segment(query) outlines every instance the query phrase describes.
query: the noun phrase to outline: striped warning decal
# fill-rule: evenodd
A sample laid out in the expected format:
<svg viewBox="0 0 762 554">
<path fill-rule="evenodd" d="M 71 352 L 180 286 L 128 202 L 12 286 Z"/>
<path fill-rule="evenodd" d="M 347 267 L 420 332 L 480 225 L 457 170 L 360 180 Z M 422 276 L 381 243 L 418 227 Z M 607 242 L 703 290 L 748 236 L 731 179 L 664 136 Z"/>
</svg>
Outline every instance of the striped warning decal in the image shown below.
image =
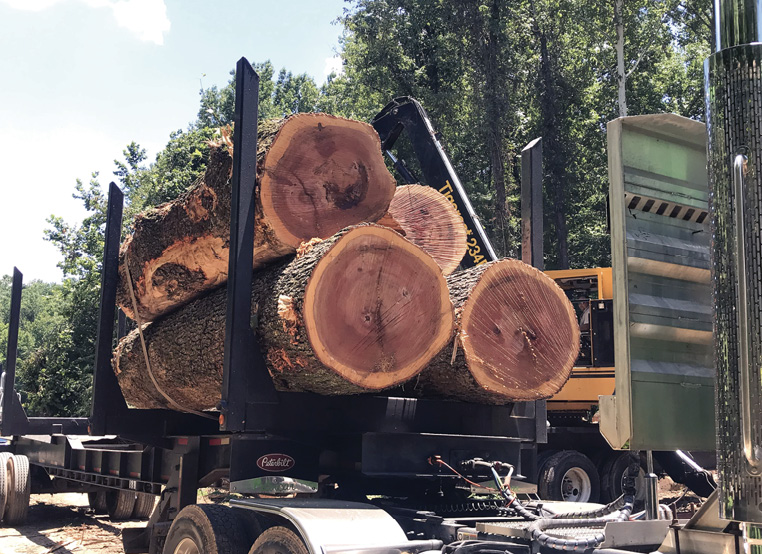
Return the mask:
<svg viewBox="0 0 762 554">
<path fill-rule="evenodd" d="M 625 192 L 625 204 L 629 210 L 636 209 L 642 211 L 702 224 L 705 223 L 708 217 L 708 210 L 703 210 L 674 203 Z"/>
</svg>

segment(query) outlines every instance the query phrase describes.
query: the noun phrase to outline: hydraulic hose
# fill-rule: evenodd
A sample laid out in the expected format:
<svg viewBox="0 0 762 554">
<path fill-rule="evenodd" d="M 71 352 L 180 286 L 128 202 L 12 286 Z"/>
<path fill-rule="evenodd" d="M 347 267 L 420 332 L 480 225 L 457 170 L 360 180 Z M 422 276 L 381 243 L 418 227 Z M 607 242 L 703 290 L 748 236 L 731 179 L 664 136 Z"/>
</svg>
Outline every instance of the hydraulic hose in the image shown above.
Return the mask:
<svg viewBox="0 0 762 554">
<path fill-rule="evenodd" d="M 554 549 L 570 551 L 582 551 L 599 546 L 605 539 L 605 535 L 602 531 L 591 537 L 578 539 L 555 537 L 548 535 L 546 531 L 552 529 L 580 527 L 604 527 L 608 521 L 624 521 L 628 520 L 633 509 L 635 494 L 635 480 L 639 472 L 640 467 L 638 461 L 633 457 L 623 484 L 623 495 L 614 501 L 600 509 L 585 512 L 558 514 L 551 518 L 541 518 L 524 507 L 510 490 L 503 487 L 498 474 L 494 467 L 490 466 L 491 471 L 500 491 L 507 501 L 507 506 L 513 509 L 518 515 L 527 520 L 533 521 L 527 531 L 533 539 L 543 546 Z M 613 518 L 602 519 L 614 513 L 618 514 Z"/>
</svg>

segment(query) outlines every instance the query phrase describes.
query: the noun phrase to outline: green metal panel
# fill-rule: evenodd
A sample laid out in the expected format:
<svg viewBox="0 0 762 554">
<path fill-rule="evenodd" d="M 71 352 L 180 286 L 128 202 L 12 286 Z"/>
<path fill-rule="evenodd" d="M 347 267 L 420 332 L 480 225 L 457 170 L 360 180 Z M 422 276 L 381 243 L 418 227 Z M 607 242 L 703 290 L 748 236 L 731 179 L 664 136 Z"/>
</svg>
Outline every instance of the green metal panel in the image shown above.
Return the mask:
<svg viewBox="0 0 762 554">
<path fill-rule="evenodd" d="M 616 119 L 608 124 L 608 134 L 612 255 L 614 299 L 616 389 L 613 396 L 601 398 L 601 431 L 612 447 L 637 450 L 714 449 L 714 378 L 712 358 L 712 321 L 710 275 L 710 245 L 705 125 L 670 113 Z"/>
</svg>

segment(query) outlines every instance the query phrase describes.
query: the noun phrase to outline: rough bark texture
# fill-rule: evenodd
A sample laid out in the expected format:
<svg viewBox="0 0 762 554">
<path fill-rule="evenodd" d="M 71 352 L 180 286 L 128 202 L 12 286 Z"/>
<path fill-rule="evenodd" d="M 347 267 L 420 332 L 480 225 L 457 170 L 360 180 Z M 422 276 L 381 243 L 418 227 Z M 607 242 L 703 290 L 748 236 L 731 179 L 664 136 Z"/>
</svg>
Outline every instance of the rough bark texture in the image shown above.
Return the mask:
<svg viewBox="0 0 762 554">
<path fill-rule="evenodd" d="M 252 288 L 252 316 L 257 318 L 256 331 L 274 383 L 279 390 L 314 392 L 327 395 L 354 394 L 385 389 L 407 381 L 421 371 L 442 348 L 452 335 L 454 318 L 445 280 L 433 259 L 393 231 L 376 225 L 362 225 L 341 232 L 333 237 L 304 248 L 297 259 L 256 272 Z M 152 371 L 160 385 L 182 408 L 198 410 L 212 410 L 219 400 L 222 378 L 226 292 L 223 287 L 152 323 L 144 329 Z M 154 387 L 148 375 L 136 330 L 121 341 L 114 356 L 114 368 L 126 399 L 131 406 L 142 408 L 168 407 L 168 403 Z"/>
<path fill-rule="evenodd" d="M 254 267 L 259 268 L 294 252 L 301 242 L 314 238 L 327 238 L 345 227 L 366 221 L 374 221 L 384 215 L 394 193 L 394 180 L 384 165 L 378 135 L 368 124 L 323 114 L 298 114 L 287 119 L 266 121 L 259 124 L 254 257 Z M 129 269 L 141 321 L 150 321 L 183 305 L 201 294 L 226 282 L 228 266 L 232 150 L 229 144 L 213 148 L 205 175 L 193 188 L 174 201 L 162 205 L 136 217 L 133 234 L 123 243 L 120 255 L 120 282 L 116 300 L 129 317 L 136 318 L 127 284 L 126 267 Z"/>
<path fill-rule="evenodd" d="M 428 395 L 434 394 L 477 403 L 498 404 L 547 398 L 556 393 L 568 380 L 579 350 L 579 330 L 573 307 L 561 289 L 545 274 L 518 260 L 505 259 L 455 273 L 448 278 L 448 285 L 456 313 L 456 330 L 454 339 L 418 377 L 416 388 L 419 394 Z M 453 347 L 457 351 L 453 359 Z"/>
<path fill-rule="evenodd" d="M 433 188 L 420 185 L 404 185 L 397 188 L 388 213 L 378 224 L 384 224 L 386 218 L 390 217 L 402 230 L 405 237 L 431 255 L 441 268 L 444 275 L 448 275 L 457 269 L 467 250 L 467 238 L 465 225 L 457 210 L 446 197 Z"/>
</svg>

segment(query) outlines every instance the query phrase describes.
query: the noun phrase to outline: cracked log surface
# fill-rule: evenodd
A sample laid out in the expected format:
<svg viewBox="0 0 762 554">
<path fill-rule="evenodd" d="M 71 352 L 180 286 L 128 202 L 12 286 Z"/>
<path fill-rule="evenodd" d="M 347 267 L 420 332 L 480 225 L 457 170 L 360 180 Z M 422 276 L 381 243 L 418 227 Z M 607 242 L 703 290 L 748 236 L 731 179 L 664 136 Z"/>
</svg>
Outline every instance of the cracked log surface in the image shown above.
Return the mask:
<svg viewBox="0 0 762 554">
<path fill-rule="evenodd" d="M 252 292 L 252 314 L 257 320 L 256 332 L 276 388 L 282 391 L 307 391 L 327 395 L 355 394 L 389 388 L 414 378 L 442 349 L 452 336 L 454 316 L 446 282 L 434 259 L 390 229 L 373 225 L 363 225 L 347 229 L 328 239 L 305 247 L 295 259 L 254 273 Z M 152 323 L 144 329 L 152 370 L 161 387 L 185 409 L 212 410 L 220 399 L 223 362 L 226 291 L 223 287 Z M 168 407 L 168 403 L 155 388 L 148 375 L 136 329 L 121 341 L 114 355 L 114 368 L 126 400 L 133 407 L 146 408 Z"/>
<path fill-rule="evenodd" d="M 505 259 L 455 273 L 447 278 L 451 298 L 455 307 L 457 350 L 453 361 L 454 339 L 419 376 L 415 387 L 419 395 L 438 395 L 476 403 L 499 404 L 548 398 L 560 390 L 569 378 L 580 347 L 578 322 L 573 308 L 563 291 L 545 274 L 519 260 Z"/>
<path fill-rule="evenodd" d="M 348 226 L 379 219 L 385 214 L 394 194 L 395 182 L 385 166 L 377 133 L 365 123 L 322 114 L 297 114 L 285 119 L 260 122 L 258 130 L 257 175 L 254 258 L 255 270 L 293 253 L 302 242 L 314 238 L 327 238 Z M 228 266 L 232 154 L 230 146 L 220 145 L 212 148 L 206 172 L 195 186 L 175 200 L 138 215 L 134 222 L 134 232 L 123 244 L 120 253 L 120 281 L 116 301 L 129 317 L 135 319 L 125 268 L 129 268 L 139 314 L 143 322 L 150 321 L 183 305 L 205 292 L 226 283 Z"/>
<path fill-rule="evenodd" d="M 378 224 L 386 224 L 392 228 L 395 222 L 405 237 L 431 255 L 439 265 L 445 275 L 449 275 L 457 269 L 467 250 L 467 237 L 464 222 L 457 210 L 446 197 L 433 188 L 420 185 L 404 185 L 397 187 L 387 215 Z"/>
</svg>

